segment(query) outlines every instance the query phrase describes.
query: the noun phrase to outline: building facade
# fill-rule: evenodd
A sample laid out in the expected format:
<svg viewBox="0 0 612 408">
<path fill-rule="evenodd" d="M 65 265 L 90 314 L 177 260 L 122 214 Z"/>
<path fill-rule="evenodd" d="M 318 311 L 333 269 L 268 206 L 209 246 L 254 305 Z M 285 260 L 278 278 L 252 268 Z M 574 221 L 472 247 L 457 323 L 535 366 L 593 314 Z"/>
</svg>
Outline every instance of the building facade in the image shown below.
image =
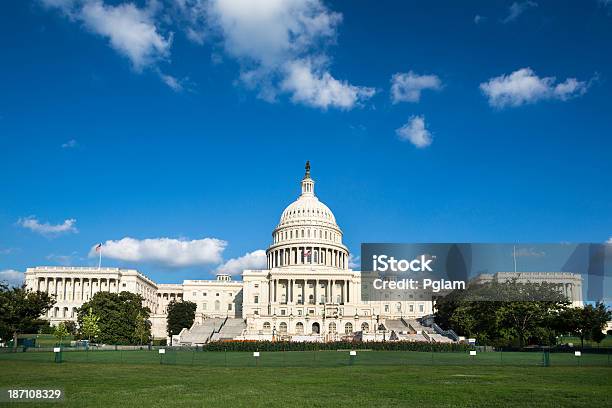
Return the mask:
<svg viewBox="0 0 612 408">
<path fill-rule="evenodd" d="M 204 327 L 207 321 L 216 321 L 220 318 L 240 321 L 243 326 L 232 324 L 232 338 L 251 340 L 286 339 L 296 341 L 319 341 L 336 340 L 359 331 L 365 339 L 389 328 L 394 328 L 399 333 L 419 335 L 415 319 L 433 313 L 433 305 L 431 299 L 423 298 L 362 300 L 361 292 L 363 284 L 360 273 L 349 268 L 349 251 L 343 243 L 343 234 L 332 211 L 315 196 L 315 182 L 311 176 L 308 162 L 298 198 L 285 209 L 272 233 L 272 241 L 266 252 L 268 268 L 261 270 L 244 270 L 241 281 L 233 281 L 229 275 L 217 275 L 216 280 L 186 280 L 181 284 L 157 284 L 136 270 L 116 268 L 65 267 L 38 267 L 26 269 L 27 288 L 49 292 L 56 297 L 57 305 L 46 317 L 54 324 L 64 320 L 76 320 L 76 309 L 99 291 L 120 292 L 125 290 L 143 295 L 143 304 L 150 308 L 153 335 L 157 338 L 166 338 L 167 305 L 173 300 L 193 301 L 197 306 L 194 327 Z M 568 294 L 575 297 L 581 291 L 574 285 Z"/>
</svg>

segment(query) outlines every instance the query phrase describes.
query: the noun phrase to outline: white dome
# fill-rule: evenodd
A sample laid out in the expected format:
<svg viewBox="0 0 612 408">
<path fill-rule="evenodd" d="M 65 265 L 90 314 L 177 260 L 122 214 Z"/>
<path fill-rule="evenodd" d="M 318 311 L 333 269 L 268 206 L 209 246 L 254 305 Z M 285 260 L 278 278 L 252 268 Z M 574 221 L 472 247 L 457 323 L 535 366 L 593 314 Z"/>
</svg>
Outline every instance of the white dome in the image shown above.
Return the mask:
<svg viewBox="0 0 612 408">
<path fill-rule="evenodd" d="M 278 228 L 295 225 L 318 225 L 338 228 L 336 222 L 334 215 L 330 209 L 315 196 L 311 196 L 301 195 L 298 199 L 289 205 L 283 212 L 281 216 Z"/>
<path fill-rule="evenodd" d="M 279 223 L 272 233 L 273 242 L 267 250 L 268 268 L 283 267 L 312 267 L 316 265 L 343 269 L 347 269 L 348 259 L 348 250 L 342 243 L 342 233 L 331 210 L 314 195 L 314 181 L 310 176 L 310 165 L 307 161 L 305 175 L 301 182 L 301 195 L 283 211 Z"/>
</svg>

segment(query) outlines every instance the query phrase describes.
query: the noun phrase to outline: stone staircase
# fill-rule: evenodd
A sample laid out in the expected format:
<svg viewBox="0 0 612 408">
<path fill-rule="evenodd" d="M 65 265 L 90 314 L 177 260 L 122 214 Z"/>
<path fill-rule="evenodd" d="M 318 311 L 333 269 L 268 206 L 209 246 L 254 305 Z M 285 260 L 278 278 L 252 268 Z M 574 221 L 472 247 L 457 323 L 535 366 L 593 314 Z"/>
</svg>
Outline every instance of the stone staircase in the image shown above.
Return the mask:
<svg viewBox="0 0 612 408">
<path fill-rule="evenodd" d="M 211 338 L 211 341 L 227 340 L 231 340 L 243 334 L 243 333 L 246 328 L 246 324 L 244 320 L 240 318 L 227 318 L 219 330 L 215 331 Z"/>
<path fill-rule="evenodd" d="M 189 329 L 184 329 L 179 336 L 179 343 L 183 345 L 190 345 L 203 344 L 207 343 L 222 326 L 225 319 L 221 318 L 212 318 L 203 320 L 202 324 L 195 324 Z"/>
</svg>

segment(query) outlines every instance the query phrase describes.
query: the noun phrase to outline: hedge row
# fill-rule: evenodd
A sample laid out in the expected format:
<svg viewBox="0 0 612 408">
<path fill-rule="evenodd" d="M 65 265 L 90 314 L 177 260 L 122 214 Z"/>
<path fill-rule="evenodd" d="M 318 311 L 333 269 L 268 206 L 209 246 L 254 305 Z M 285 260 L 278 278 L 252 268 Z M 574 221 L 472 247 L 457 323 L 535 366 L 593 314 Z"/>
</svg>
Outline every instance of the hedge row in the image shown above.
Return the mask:
<svg viewBox="0 0 612 408">
<path fill-rule="evenodd" d="M 406 342 L 405 341 L 391 342 L 352 342 L 342 341 L 322 343 L 312 342 L 287 342 L 281 341 L 277 342 L 263 341 L 227 341 L 225 342 L 211 342 L 202 347 L 202 351 L 302 351 L 325 350 L 363 349 L 374 350 L 404 351 L 439 352 L 446 352 L 465 351 L 471 348 L 468 344 L 448 343 Z"/>
</svg>

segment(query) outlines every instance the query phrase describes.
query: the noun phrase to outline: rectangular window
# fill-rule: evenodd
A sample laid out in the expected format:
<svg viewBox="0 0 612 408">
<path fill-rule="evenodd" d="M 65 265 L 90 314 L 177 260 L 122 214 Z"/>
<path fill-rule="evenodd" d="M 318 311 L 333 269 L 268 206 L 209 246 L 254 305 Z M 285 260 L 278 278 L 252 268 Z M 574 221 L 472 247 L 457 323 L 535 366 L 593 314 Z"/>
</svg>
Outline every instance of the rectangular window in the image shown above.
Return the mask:
<svg viewBox="0 0 612 408">
<path fill-rule="evenodd" d="M 422 304 L 419 305 L 419 310 L 420 312 L 424 312 L 424 305 Z"/>
<path fill-rule="evenodd" d="M 384 310 L 385 312 L 389 312 L 389 305 L 387 304 L 384 305 Z"/>
<path fill-rule="evenodd" d="M 202 305 L 202 309 L 205 310 L 207 310 L 207 304 L 205 301 Z"/>
<path fill-rule="evenodd" d="M 298 311 L 298 316 L 302 316 L 302 311 L 300 308 Z"/>
<path fill-rule="evenodd" d="M 228 305 L 228 311 L 231 311 L 232 309 L 232 305 L 230 302 Z"/>
<path fill-rule="evenodd" d="M 410 312 L 414 312 L 414 305 L 409 305 L 409 310 Z"/>
<path fill-rule="evenodd" d="M 207 296 L 207 292 L 203 292 L 202 296 L 203 294 L 203 296 Z"/>
<path fill-rule="evenodd" d="M 259 315 L 259 311 L 258 310 L 254 310 L 254 315 Z"/>
<path fill-rule="evenodd" d="M 281 313 L 279 313 L 283 316 L 286 315 L 286 310 L 285 309 L 281 309 Z"/>
<path fill-rule="evenodd" d="M 254 296 L 254 303 L 257 304 L 259 303 L 259 296 L 255 295 L 257 296 Z"/>
</svg>

